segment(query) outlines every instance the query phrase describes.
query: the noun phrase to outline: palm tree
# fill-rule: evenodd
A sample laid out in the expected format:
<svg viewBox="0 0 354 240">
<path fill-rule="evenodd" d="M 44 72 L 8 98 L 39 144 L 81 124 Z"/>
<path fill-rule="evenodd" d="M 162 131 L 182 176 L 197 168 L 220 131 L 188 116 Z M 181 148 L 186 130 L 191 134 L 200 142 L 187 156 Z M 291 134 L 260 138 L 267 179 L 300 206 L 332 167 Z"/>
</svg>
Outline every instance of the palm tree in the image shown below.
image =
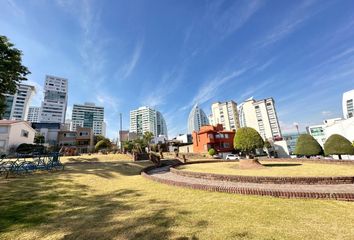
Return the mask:
<svg viewBox="0 0 354 240">
<path fill-rule="evenodd" d="M 153 134 L 152 132 L 146 132 L 143 134 L 143 138 L 144 142 L 147 146 L 149 151 L 150 151 L 150 146 L 151 140 L 152 140 L 154 135 Z"/>
</svg>

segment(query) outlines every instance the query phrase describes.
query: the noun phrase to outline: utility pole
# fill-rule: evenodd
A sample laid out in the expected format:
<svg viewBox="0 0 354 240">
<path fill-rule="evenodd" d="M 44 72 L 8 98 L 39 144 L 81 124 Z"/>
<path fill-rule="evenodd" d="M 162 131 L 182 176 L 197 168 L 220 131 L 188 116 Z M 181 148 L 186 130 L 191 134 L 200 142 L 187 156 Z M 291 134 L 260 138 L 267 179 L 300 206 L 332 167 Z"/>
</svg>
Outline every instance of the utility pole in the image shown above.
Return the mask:
<svg viewBox="0 0 354 240">
<path fill-rule="evenodd" d="M 119 135 L 120 149 L 122 152 L 122 113 L 120 113 L 120 128 Z"/>
</svg>

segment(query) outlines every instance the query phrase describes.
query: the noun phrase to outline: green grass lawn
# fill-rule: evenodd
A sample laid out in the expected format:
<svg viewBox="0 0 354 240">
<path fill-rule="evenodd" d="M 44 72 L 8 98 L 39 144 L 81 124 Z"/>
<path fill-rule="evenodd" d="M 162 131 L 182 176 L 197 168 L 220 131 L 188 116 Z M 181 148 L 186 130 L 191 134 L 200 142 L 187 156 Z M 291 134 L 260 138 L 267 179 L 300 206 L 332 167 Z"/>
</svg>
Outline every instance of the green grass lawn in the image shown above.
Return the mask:
<svg viewBox="0 0 354 240">
<path fill-rule="evenodd" d="M 186 165 L 178 167 L 178 169 L 199 172 L 236 175 L 271 176 L 354 176 L 354 165 L 342 165 L 330 164 L 308 163 L 295 163 L 286 162 L 282 163 L 276 162 L 263 162 L 261 163 L 267 167 L 263 169 L 238 169 L 238 162 L 222 162 L 220 163 L 212 163 L 194 164 Z"/>
<path fill-rule="evenodd" d="M 139 170 L 150 163 L 135 163 L 130 161 L 67 165 L 65 172 L 36 174 L 8 180 L 0 179 L 0 239 L 144 239 L 303 239 L 354 239 L 354 203 L 350 202 L 317 200 L 283 199 L 268 197 L 250 196 L 192 190 L 156 183 L 139 176 Z"/>
</svg>

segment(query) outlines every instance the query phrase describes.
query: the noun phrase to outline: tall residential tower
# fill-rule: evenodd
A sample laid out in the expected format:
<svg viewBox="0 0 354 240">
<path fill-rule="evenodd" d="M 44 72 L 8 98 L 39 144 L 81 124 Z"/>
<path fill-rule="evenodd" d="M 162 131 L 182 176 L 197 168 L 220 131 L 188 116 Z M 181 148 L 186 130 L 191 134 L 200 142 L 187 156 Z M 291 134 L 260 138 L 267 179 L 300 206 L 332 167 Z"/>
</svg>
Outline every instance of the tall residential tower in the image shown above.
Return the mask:
<svg viewBox="0 0 354 240">
<path fill-rule="evenodd" d="M 6 108 L 3 117 L 3 119 L 14 120 L 27 120 L 27 117 L 29 109 L 29 105 L 31 97 L 34 95 L 35 91 L 35 87 L 30 85 L 23 84 L 19 84 L 17 87 L 17 91 L 14 95 L 4 94 L 6 103 Z"/>
<path fill-rule="evenodd" d="M 44 99 L 42 103 L 41 109 L 41 113 L 40 122 L 57 123 L 65 123 L 65 118 L 67 106 L 68 96 L 68 79 L 52 76 L 47 75 L 46 77 L 44 89 Z"/>
<path fill-rule="evenodd" d="M 76 131 L 77 127 L 81 127 L 90 128 L 93 130 L 93 134 L 96 135 L 101 135 L 105 136 L 104 110 L 104 108 L 102 107 L 97 106 L 96 107 L 94 103 L 84 103 L 84 105 L 74 104 L 73 106 L 71 123 L 72 129 L 72 131 Z"/>
<path fill-rule="evenodd" d="M 156 138 L 157 136 L 163 135 L 167 138 L 168 133 L 167 132 L 167 128 L 166 123 L 161 113 L 158 111 L 149 107 L 144 106 L 139 108 L 135 110 L 130 111 L 130 132 L 135 132 L 138 136 L 142 136 L 145 132 L 152 132 Z"/>
<path fill-rule="evenodd" d="M 240 104 L 238 108 L 240 120 L 240 127 L 251 127 L 257 130 L 263 139 L 276 139 L 282 137 L 277 115 L 275 107 L 273 98 L 269 98 L 257 101 L 251 98 Z"/>
<path fill-rule="evenodd" d="M 196 131 L 198 132 L 201 126 L 208 125 L 209 125 L 209 121 L 208 118 L 202 109 L 196 104 L 192 109 L 189 115 L 188 122 L 188 133 L 190 134 L 194 132 L 192 131 Z"/>
<path fill-rule="evenodd" d="M 344 119 L 345 119 L 349 118 L 354 117 L 354 88 L 353 90 L 343 93 L 343 97 L 342 104 Z"/>
<path fill-rule="evenodd" d="M 209 118 L 209 121 L 214 125 L 218 124 L 222 124 L 224 129 L 229 131 L 234 130 L 236 131 L 240 126 L 239 122 L 239 118 L 237 108 L 237 104 L 233 101 L 230 101 L 226 102 L 222 102 L 224 103 L 219 102 L 213 103 L 211 107 L 212 113 Z"/>
</svg>

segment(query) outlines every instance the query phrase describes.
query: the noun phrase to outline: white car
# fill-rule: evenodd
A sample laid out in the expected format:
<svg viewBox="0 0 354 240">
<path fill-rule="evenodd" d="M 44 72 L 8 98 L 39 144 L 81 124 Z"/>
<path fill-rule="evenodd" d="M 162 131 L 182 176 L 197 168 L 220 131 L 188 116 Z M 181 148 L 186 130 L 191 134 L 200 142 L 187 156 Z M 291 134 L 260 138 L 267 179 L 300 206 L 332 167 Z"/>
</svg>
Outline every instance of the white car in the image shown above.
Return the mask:
<svg viewBox="0 0 354 240">
<path fill-rule="evenodd" d="M 239 160 L 240 158 L 238 155 L 234 154 L 229 154 L 226 156 L 226 160 Z"/>
</svg>

